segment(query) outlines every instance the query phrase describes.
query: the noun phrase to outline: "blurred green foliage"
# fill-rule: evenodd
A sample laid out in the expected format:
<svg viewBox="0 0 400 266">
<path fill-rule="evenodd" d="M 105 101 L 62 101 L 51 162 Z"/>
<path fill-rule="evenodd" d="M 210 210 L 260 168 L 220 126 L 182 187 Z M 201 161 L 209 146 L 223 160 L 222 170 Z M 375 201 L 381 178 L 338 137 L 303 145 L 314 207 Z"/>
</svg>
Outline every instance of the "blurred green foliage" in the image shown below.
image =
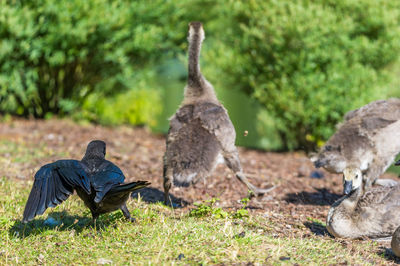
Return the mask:
<svg viewBox="0 0 400 266">
<path fill-rule="evenodd" d="M 125 92 L 119 93 L 107 98 L 101 96 L 101 94 L 93 93 L 86 98 L 82 106 L 82 112 L 74 114 L 75 118 L 82 119 L 87 119 L 94 122 L 99 122 L 108 125 L 117 125 L 121 123 L 135 125 L 147 125 L 152 127 L 156 126 L 157 121 L 157 117 L 161 112 L 161 104 L 160 93 L 156 90 L 151 90 L 147 89 L 148 83 L 143 80 L 138 80 L 134 88 Z"/>
<path fill-rule="evenodd" d="M 148 125 L 166 131 L 166 117 L 170 117 L 177 106 L 165 102 L 177 93 L 170 88 L 177 85 L 183 92 L 187 43 L 186 38 L 187 22 L 200 19 L 205 25 L 206 37 L 202 57 L 202 68 L 206 76 L 217 89 L 223 103 L 228 103 L 236 128 L 240 121 L 251 120 L 258 125 L 249 125 L 259 132 L 257 137 L 266 136 L 266 147 L 286 149 L 311 149 L 329 137 L 345 112 L 376 99 L 399 95 L 398 88 L 400 40 L 400 2 L 389 0 L 320 0 L 316 1 L 306 0 L 233 0 L 221 1 L 199 0 L 157 0 L 149 1 L 109 0 L 65 1 L 48 0 L 26 1 L 1 1 L 0 19 L 0 112 L 26 116 L 45 117 L 51 114 L 66 115 L 106 124 L 121 124 Z M 231 90 L 244 92 L 258 103 L 248 110 L 259 110 L 253 114 L 233 110 L 236 100 L 229 100 Z M 176 60 L 185 67 L 176 67 Z"/>
<path fill-rule="evenodd" d="M 171 21 L 167 24 L 162 14 L 171 13 L 172 4 L 163 5 L 163 1 L 152 1 L 152 6 L 143 1 L 117 1 L 97 0 L 83 1 L 75 0 L 69 1 L 39 0 L 37 1 L 2 1 L 0 11 L 0 98 L 1 104 L 0 111 L 26 116 L 45 117 L 47 113 L 66 114 L 71 113 L 91 99 L 86 99 L 93 94 L 97 97 L 106 97 L 107 101 L 101 101 L 108 110 L 102 111 L 106 116 L 110 115 L 110 106 L 107 106 L 109 98 L 123 91 L 136 88 L 137 74 L 144 66 L 160 59 L 160 55 L 172 53 L 179 48 L 174 42 L 174 31 L 169 31 L 169 42 L 163 40 L 167 31 L 176 21 Z M 143 98 L 149 93 L 149 100 L 153 100 L 154 92 L 147 92 L 141 88 L 140 93 L 142 100 L 136 100 L 130 104 L 140 103 L 137 107 L 128 106 L 131 111 L 147 112 L 149 103 L 143 104 Z M 149 114 L 143 114 L 143 117 L 128 117 L 129 122 L 146 123 Z M 128 98 L 132 99 L 137 92 L 131 92 L 127 98 L 118 97 L 126 103 Z M 177 36 L 185 35 L 184 31 L 179 31 Z M 121 110 L 116 110 L 116 116 L 120 116 Z M 117 120 L 109 117 L 104 120 Z M 126 122 L 125 118 L 120 122 Z"/>
<path fill-rule="evenodd" d="M 371 1 L 367 0 L 349 1 L 345 0 L 255 1 L 234 1 L 227 5 L 221 5 L 221 16 L 215 30 L 223 33 L 216 47 L 213 63 L 215 67 L 220 67 L 223 74 L 225 86 L 235 86 L 251 95 L 260 102 L 274 119 L 274 124 L 285 148 L 314 148 L 316 144 L 328 138 L 333 132 L 336 124 L 348 110 L 361 106 L 375 99 L 386 98 L 389 92 L 386 86 L 398 73 L 385 71 L 387 67 L 396 62 L 400 51 L 400 2 L 388 0 Z"/>
</svg>

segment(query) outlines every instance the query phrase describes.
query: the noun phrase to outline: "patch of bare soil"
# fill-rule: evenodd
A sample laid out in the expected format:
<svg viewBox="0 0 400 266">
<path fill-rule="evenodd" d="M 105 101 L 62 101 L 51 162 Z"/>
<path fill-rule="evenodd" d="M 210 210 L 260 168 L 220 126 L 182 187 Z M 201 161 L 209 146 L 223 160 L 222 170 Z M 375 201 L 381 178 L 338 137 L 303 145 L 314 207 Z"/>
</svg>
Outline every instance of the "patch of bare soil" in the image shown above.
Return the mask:
<svg viewBox="0 0 400 266">
<path fill-rule="evenodd" d="M 0 168 L 0 176 L 23 179 L 32 179 L 34 172 L 38 170 L 41 165 L 63 158 L 80 159 L 83 155 L 88 142 L 95 139 L 105 140 L 107 144 L 107 159 L 112 161 L 122 169 L 128 181 L 137 180 L 147 180 L 152 183 L 151 188 L 145 189 L 140 192 L 142 199 L 149 202 L 163 201 L 162 174 L 163 165 L 162 160 L 165 149 L 165 136 L 151 134 L 148 130 L 142 128 L 120 127 L 112 128 L 93 125 L 79 125 L 68 120 L 24 120 L 16 119 L 10 122 L 0 124 L 0 141 L 10 141 L 22 146 L 34 155 L 37 149 L 48 149 L 49 156 L 39 157 L 21 164 L 17 173 L 7 168 L 14 167 L 11 163 Z M 285 236 L 306 237 L 312 235 L 318 235 L 324 238 L 330 238 L 324 226 L 314 221 L 317 219 L 324 222 L 330 206 L 342 194 L 342 175 L 331 174 L 322 169 L 315 169 L 305 154 L 300 152 L 288 153 L 279 153 L 267 152 L 238 148 L 244 170 L 251 182 L 260 187 L 265 188 L 275 184 L 275 189 L 262 197 L 252 198 L 248 206 L 250 212 L 268 217 L 279 226 L 274 228 L 274 233 L 278 236 Z M 174 204 L 182 211 L 193 208 L 193 202 L 206 200 L 215 197 L 220 199 L 219 205 L 227 209 L 240 207 L 239 200 L 247 196 L 247 188 L 237 180 L 231 171 L 225 165 L 220 165 L 211 176 L 192 187 L 186 188 L 173 188 L 171 192 Z M 398 179 L 395 174 L 385 174 L 386 178 Z M 351 245 L 351 241 L 343 241 L 344 245 Z M 7 152 L 3 152 L 0 156 L 7 156 Z M 387 247 L 389 243 L 384 243 L 382 248 Z M 64 158 L 56 154 L 65 154 Z"/>
</svg>

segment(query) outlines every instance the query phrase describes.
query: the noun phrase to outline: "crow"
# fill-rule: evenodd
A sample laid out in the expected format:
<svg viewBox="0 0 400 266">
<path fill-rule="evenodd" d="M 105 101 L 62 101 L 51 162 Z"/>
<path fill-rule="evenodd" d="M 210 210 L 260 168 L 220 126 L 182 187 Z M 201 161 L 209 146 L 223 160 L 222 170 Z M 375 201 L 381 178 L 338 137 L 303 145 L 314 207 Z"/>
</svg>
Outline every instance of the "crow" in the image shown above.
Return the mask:
<svg viewBox="0 0 400 266">
<path fill-rule="evenodd" d="M 79 196 L 90 210 L 92 215 L 94 225 L 99 215 L 120 209 L 126 219 L 132 222 L 136 221 L 134 220 L 126 206 L 126 202 L 131 192 L 140 189 L 149 185 L 150 183 L 146 181 L 139 181 L 123 184 L 125 177 L 121 170 L 111 162 L 105 159 L 106 149 L 106 143 L 100 140 L 94 140 L 88 144 L 85 155 L 81 161 L 75 160 L 61 160 L 42 166 L 35 175 L 33 185 L 24 210 L 22 223 L 26 223 L 34 219 L 35 216 L 43 214 L 48 207 L 55 207 L 67 199 L 75 190 Z"/>
</svg>

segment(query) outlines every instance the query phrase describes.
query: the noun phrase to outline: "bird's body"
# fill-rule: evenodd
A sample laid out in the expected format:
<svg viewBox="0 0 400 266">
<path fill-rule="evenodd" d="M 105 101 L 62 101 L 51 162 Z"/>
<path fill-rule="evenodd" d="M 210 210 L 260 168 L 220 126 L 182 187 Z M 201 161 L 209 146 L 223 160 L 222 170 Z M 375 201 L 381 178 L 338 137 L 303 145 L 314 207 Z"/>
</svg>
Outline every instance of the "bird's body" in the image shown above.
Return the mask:
<svg viewBox="0 0 400 266">
<path fill-rule="evenodd" d="M 393 234 L 391 242 L 391 247 L 394 254 L 398 257 L 400 257 L 400 225 L 395 231 Z M 395 165 L 399 166 L 400 164 L 400 160 L 398 160 Z"/>
<path fill-rule="evenodd" d="M 395 231 L 393 234 L 391 242 L 391 247 L 394 254 L 398 257 L 400 257 L 400 225 Z"/>
<path fill-rule="evenodd" d="M 204 40 L 204 31 L 200 22 L 191 22 L 189 25 L 189 49 L 188 80 L 184 92 L 184 98 L 182 104 L 175 114 L 170 120 L 170 126 L 166 143 L 166 150 L 164 158 L 164 180 L 165 202 L 168 203 L 168 194 L 173 182 L 176 186 L 188 186 L 203 178 L 209 176 L 218 163 L 226 163 L 228 167 L 232 169 L 239 180 L 247 185 L 250 190 L 256 194 L 262 194 L 267 192 L 272 189 L 264 190 L 257 188 L 250 183 L 243 173 L 235 143 L 236 133 L 233 125 L 226 110 L 216 97 L 213 86 L 205 79 L 200 70 L 199 59 L 202 41 Z"/>
<path fill-rule="evenodd" d="M 345 116 L 345 120 L 340 126 L 336 133 L 330 138 L 322 148 L 314 162 L 316 167 L 323 167 L 329 171 L 335 173 L 343 173 L 346 168 L 355 168 L 360 169 L 363 173 L 365 184 L 368 189 L 373 183 L 394 185 L 394 182 L 387 180 L 377 180 L 386 170 L 394 160 L 396 155 L 400 152 L 400 99 L 390 99 L 384 101 L 382 100 L 373 102 L 358 109 L 348 112 Z"/>
<path fill-rule="evenodd" d="M 355 177 L 360 179 L 359 184 L 352 192 L 338 200 L 333 204 L 329 211 L 326 222 L 328 231 L 335 237 L 353 239 L 366 237 L 373 238 L 379 238 L 391 236 L 398 226 L 400 226 L 400 185 L 389 187 L 378 186 L 364 192 L 362 181 L 361 172 L 358 177 Z"/>
<path fill-rule="evenodd" d="M 88 146 L 86 153 L 81 161 L 75 160 L 61 160 L 42 166 L 35 175 L 35 180 L 24 211 L 23 218 L 23 222 L 29 222 L 37 215 L 41 215 L 49 207 L 54 207 L 63 202 L 75 191 L 85 204 L 91 211 L 94 221 L 101 214 L 121 209 L 124 215 L 128 219 L 132 219 L 125 204 L 129 196 L 130 192 L 147 186 L 149 183 L 145 181 L 141 181 L 123 184 L 125 178 L 121 170 L 110 161 L 105 160 L 105 143 L 101 141 L 92 141 Z"/>
<path fill-rule="evenodd" d="M 173 176 L 174 184 L 178 186 L 186 186 L 208 176 L 214 169 L 217 164 L 224 162 L 223 149 L 219 137 L 225 136 L 225 150 L 229 147 L 232 151 L 236 149 L 234 145 L 235 137 L 233 126 L 229 118 L 225 109 L 219 104 L 207 103 L 193 104 L 186 105 L 180 108 L 171 120 L 167 143 L 166 159 L 168 164 L 172 165 Z"/>
</svg>

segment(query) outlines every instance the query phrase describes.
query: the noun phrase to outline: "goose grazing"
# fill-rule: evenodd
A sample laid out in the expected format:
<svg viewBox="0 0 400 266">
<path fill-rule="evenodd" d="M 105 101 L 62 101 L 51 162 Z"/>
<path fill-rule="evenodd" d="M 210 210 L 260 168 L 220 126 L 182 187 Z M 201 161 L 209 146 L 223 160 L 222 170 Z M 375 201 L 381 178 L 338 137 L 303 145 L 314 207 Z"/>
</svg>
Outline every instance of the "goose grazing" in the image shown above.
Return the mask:
<svg viewBox="0 0 400 266">
<path fill-rule="evenodd" d="M 235 145 L 236 132 L 225 108 L 217 99 L 213 86 L 205 79 L 200 70 L 199 59 L 201 46 L 205 36 L 202 24 L 199 22 L 190 22 L 189 27 L 188 39 L 189 43 L 188 54 L 189 54 L 188 67 L 188 77 L 187 84 L 184 90 L 184 98 L 179 109 L 170 120 L 170 126 L 166 142 L 166 151 L 164 157 L 164 174 L 163 172 L 165 204 L 168 204 L 169 192 L 173 182 L 175 186 L 188 186 L 197 182 L 197 181 L 210 175 L 218 163 L 225 162 L 228 167 L 233 171 L 238 179 L 247 186 L 250 191 L 257 195 L 265 194 L 272 189 L 260 189 L 251 184 L 243 173 L 237 149 Z"/>
<path fill-rule="evenodd" d="M 393 234 L 391 242 L 391 247 L 394 254 L 398 257 L 400 257 L 400 225 L 395 231 Z"/>
<path fill-rule="evenodd" d="M 396 155 L 400 152 L 400 99 L 394 98 L 393 99 L 374 101 L 358 109 L 348 112 L 344 118 L 345 120 L 334 135 L 326 143 L 318 154 L 313 160 L 316 167 L 323 167 L 327 170 L 334 173 L 350 173 L 357 169 L 362 172 L 366 189 L 369 189 L 373 183 L 391 186 L 396 185 L 395 181 L 388 179 L 378 179 L 386 170 L 394 160 Z"/>
<path fill-rule="evenodd" d="M 395 231 L 392 237 L 391 246 L 393 253 L 398 257 L 400 257 L 400 225 Z M 400 160 L 398 160 L 395 165 L 399 166 L 400 164 Z"/>
<path fill-rule="evenodd" d="M 110 161 L 105 160 L 106 148 L 106 144 L 102 141 L 96 140 L 90 142 L 87 147 L 86 153 L 81 161 L 75 160 L 61 160 L 42 166 L 35 175 L 33 186 L 27 201 L 23 215 L 23 222 L 26 223 L 34 219 L 35 216 L 43 214 L 48 207 L 54 207 L 60 204 L 64 201 L 75 191 L 92 213 L 93 220 L 94 224 L 99 215 L 120 209 L 126 219 L 132 221 L 136 220 L 130 214 L 126 202 L 131 192 L 147 186 L 151 183 L 144 181 L 140 181 L 123 184 L 125 178 L 121 170 Z"/>
<path fill-rule="evenodd" d="M 366 237 L 373 238 L 379 238 L 391 236 L 397 227 L 400 226 L 400 185 L 389 187 L 380 186 L 374 187 L 367 191 L 364 191 L 364 187 L 362 173 L 359 169 L 354 169 L 350 170 L 346 169 L 344 173 L 344 179 L 345 195 L 334 203 L 330 208 L 326 222 L 328 232 L 336 237 L 353 239 Z"/>
</svg>

